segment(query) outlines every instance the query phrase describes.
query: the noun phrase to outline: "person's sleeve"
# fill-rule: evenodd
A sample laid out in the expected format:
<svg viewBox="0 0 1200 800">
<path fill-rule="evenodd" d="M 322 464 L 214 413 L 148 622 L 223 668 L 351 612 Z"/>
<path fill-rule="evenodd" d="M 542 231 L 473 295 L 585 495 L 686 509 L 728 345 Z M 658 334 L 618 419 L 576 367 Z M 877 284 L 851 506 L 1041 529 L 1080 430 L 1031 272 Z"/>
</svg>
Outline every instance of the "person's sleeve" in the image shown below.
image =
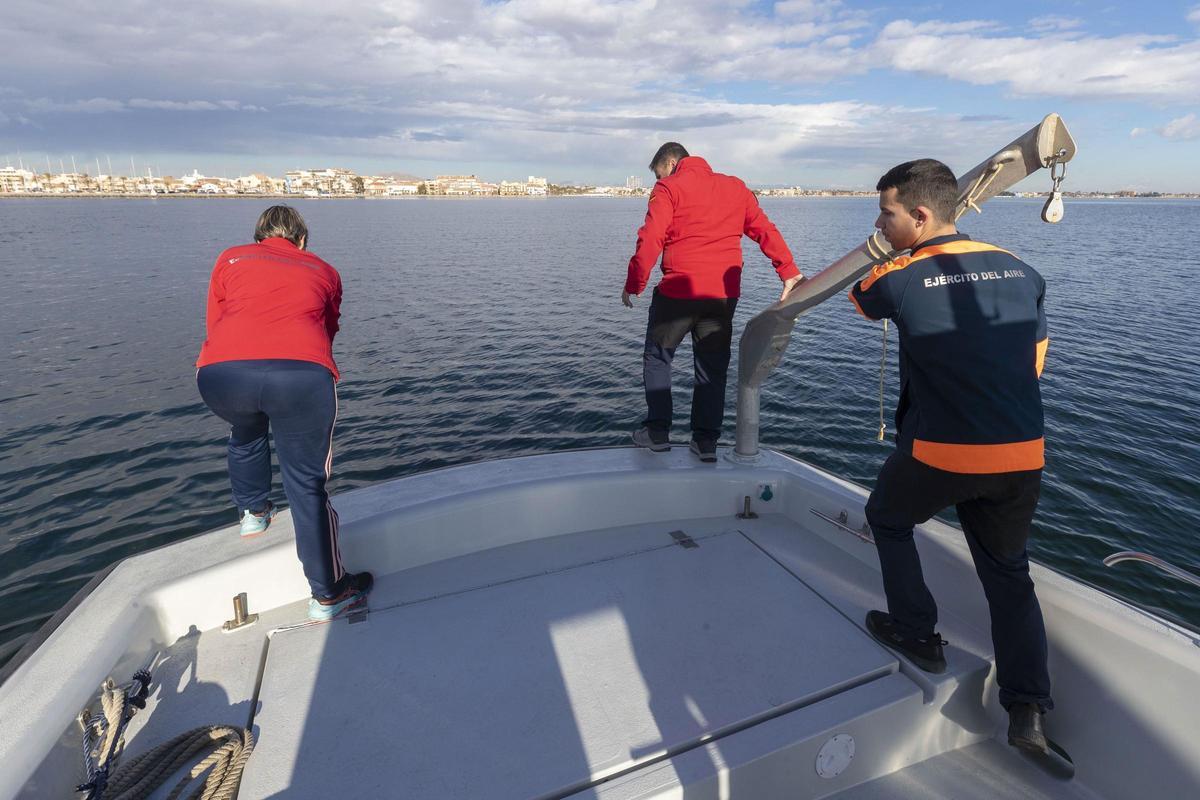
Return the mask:
<svg viewBox="0 0 1200 800">
<path fill-rule="evenodd" d="M 206 312 L 206 338 L 211 338 L 214 326 L 219 319 L 222 313 L 225 296 L 223 281 L 222 261 L 218 259 L 210 278 Z"/>
<path fill-rule="evenodd" d="M 785 281 L 802 274 L 794 262 L 793 256 L 782 235 L 762 210 L 753 192 L 746 188 L 746 211 L 744 227 L 744 234 L 756 242 L 763 253 L 771 262 L 780 279 Z"/>
<path fill-rule="evenodd" d="M 1043 279 L 1037 302 L 1037 321 L 1036 344 L 1035 366 L 1038 379 L 1042 374 L 1049 342 L 1048 335 L 1048 326 L 1044 308 L 1045 284 Z"/>
<path fill-rule="evenodd" d="M 874 267 L 868 275 L 853 285 L 849 293 L 849 299 L 861 315 L 872 321 L 895 317 L 899 310 L 899 304 L 908 276 L 903 270 L 909 261 L 906 256 L 894 261 L 890 261 Z"/>
<path fill-rule="evenodd" d="M 328 300 L 325 315 L 325 322 L 328 336 L 331 342 L 340 329 L 340 307 L 342 300 L 342 283 L 339 275 L 334 269 L 334 287 Z"/>
<path fill-rule="evenodd" d="M 674 212 L 674 205 L 670 190 L 661 181 L 655 185 L 650 196 L 645 220 L 637 234 L 635 252 L 629 263 L 624 290 L 632 295 L 638 295 L 643 292 L 665 244 L 667 230 L 673 218 Z"/>
</svg>

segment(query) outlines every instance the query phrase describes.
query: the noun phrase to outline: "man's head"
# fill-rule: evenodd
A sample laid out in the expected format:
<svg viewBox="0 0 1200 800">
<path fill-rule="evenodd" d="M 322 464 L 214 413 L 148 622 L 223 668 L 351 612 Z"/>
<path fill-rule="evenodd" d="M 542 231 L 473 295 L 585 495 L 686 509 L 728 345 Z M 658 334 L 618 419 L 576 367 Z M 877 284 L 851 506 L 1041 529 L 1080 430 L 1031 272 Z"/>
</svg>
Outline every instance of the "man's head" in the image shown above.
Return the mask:
<svg viewBox="0 0 1200 800">
<path fill-rule="evenodd" d="M 875 225 L 895 250 L 908 249 L 929 238 L 954 232 L 954 214 L 959 194 L 956 180 L 952 172 L 945 164 L 933 159 L 920 159 L 901 164 L 888 171 L 878 182 L 880 213 Z"/>
<path fill-rule="evenodd" d="M 269 238 L 285 238 L 301 249 L 305 248 L 308 232 L 306 225 L 302 217 L 294 208 L 284 205 L 277 205 L 269 208 L 261 214 L 256 225 L 254 236 L 256 243 Z"/>
<path fill-rule="evenodd" d="M 662 179 L 673 173 L 679 161 L 689 156 L 688 151 L 680 144 L 676 142 L 667 142 L 660 147 L 650 163 L 649 167 L 658 179 Z"/>
</svg>

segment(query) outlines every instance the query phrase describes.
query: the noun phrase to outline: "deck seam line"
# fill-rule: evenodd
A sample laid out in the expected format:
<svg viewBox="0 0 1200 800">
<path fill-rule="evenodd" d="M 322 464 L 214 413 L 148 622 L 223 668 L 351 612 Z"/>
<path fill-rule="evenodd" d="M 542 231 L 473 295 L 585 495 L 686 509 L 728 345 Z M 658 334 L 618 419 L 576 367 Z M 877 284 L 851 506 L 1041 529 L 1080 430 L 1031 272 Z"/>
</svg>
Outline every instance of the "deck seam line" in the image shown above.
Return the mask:
<svg viewBox="0 0 1200 800">
<path fill-rule="evenodd" d="M 869 638 L 864 626 L 856 621 L 802 578 L 798 574 L 783 563 L 762 545 L 745 532 L 740 529 L 736 531 L 769 559 L 776 564 L 817 597 L 836 613 Z M 880 647 L 894 659 L 895 672 L 903 672 L 899 659 L 887 649 Z"/>
<path fill-rule="evenodd" d="M 793 712 L 819 703 L 887 677 L 895 673 L 892 665 L 880 668 L 842 684 L 824 689 L 808 697 L 778 706 L 753 717 L 717 730 L 706 736 L 683 743 L 654 756 L 619 769 L 610 774 L 580 782 L 570 787 L 536 797 L 534 800 L 560 800 L 638 771 L 708 745 Z"/>
<path fill-rule="evenodd" d="M 638 550 L 625 552 L 614 555 L 557 568 L 492 582 L 468 588 L 428 596 L 383 606 L 367 608 L 371 613 L 399 609 L 466 594 L 473 592 L 512 584 L 527 580 L 559 574 L 596 565 L 673 548 L 683 549 L 678 541 L 672 540 L 667 543 Z M 691 538 L 698 543 L 718 537 L 741 532 L 735 529 L 730 529 L 714 533 L 696 535 Z M 295 627 L 307 627 L 303 624 Z"/>
</svg>

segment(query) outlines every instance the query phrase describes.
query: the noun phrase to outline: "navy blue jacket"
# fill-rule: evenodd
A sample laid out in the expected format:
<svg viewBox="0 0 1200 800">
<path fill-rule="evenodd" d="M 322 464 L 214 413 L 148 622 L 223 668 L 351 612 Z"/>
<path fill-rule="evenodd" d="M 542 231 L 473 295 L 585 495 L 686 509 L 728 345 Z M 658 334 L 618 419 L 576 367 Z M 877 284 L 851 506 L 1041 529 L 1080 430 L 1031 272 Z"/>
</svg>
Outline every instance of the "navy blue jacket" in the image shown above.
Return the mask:
<svg viewBox="0 0 1200 800">
<path fill-rule="evenodd" d="M 863 316 L 873 320 L 892 318 L 899 329 L 901 393 L 896 412 L 897 446 L 928 465 L 951 472 L 984 474 L 1039 469 L 1044 465 L 1043 416 L 1039 384 L 1048 338 L 1043 308 L 1045 281 L 1036 271 L 1005 250 L 956 234 L 927 240 L 906 256 L 876 267 L 850 290 L 850 299 Z"/>
</svg>

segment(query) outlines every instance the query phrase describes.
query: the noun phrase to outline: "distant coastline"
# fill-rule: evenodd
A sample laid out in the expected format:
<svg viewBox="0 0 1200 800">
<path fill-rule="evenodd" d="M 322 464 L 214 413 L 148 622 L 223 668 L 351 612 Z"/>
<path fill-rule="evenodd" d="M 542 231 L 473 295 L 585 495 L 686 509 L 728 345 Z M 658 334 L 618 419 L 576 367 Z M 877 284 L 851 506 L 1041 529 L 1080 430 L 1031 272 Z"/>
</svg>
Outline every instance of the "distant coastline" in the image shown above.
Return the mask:
<svg viewBox="0 0 1200 800">
<path fill-rule="evenodd" d="M 529 201 L 555 197 L 646 200 L 646 195 L 623 193 L 574 191 L 570 192 L 549 192 L 543 195 L 391 195 L 335 194 L 314 196 L 283 193 L 210 194 L 182 193 L 135 194 L 131 193 L 105 193 L 1 192 L 0 199 L 26 200 L 45 199 L 80 200 L 115 199 L 144 200 L 232 200 L 265 199 L 291 201 L 300 200 L 435 201 L 521 200 Z M 1073 200 L 1200 200 L 1200 193 L 1143 193 L 1129 194 L 1096 192 L 1064 193 L 1063 198 Z M 878 193 L 863 191 L 813 191 L 801 193 L 777 193 L 770 190 L 755 190 L 759 197 L 791 199 L 874 198 Z M 999 199 L 1045 199 L 1049 193 L 1030 193 L 1003 195 Z"/>
<path fill-rule="evenodd" d="M 490 181 L 475 175 L 439 175 L 430 179 L 401 173 L 365 176 L 342 168 L 290 170 L 281 178 L 258 172 L 233 178 L 206 176 L 197 171 L 179 178 L 154 174 L 148 169 L 146 175 L 91 174 L 78 171 L 67 172 L 34 172 L 21 166 L 0 168 L 0 197 L 81 197 L 102 198 L 125 197 L 230 197 L 330 199 L 389 199 L 423 197 L 473 198 L 529 198 L 563 196 L 647 198 L 651 191 L 640 176 L 628 176 L 622 185 L 555 183 L 547 178 L 532 175 L 523 180 Z M 877 197 L 876 190 L 775 185 L 750 187 L 759 197 Z M 1070 199 L 1101 198 L 1200 199 L 1200 192 L 1165 192 L 1122 189 L 1110 191 L 1064 191 L 1063 196 Z M 1047 197 L 1046 191 L 1005 191 L 999 197 Z"/>
</svg>

